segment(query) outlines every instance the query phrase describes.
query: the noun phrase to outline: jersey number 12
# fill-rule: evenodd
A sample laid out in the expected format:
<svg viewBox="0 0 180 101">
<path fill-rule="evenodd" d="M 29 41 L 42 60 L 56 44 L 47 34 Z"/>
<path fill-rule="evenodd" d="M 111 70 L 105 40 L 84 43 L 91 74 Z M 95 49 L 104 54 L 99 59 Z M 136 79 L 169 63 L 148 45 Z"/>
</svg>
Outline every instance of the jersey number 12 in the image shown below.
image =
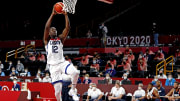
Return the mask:
<svg viewBox="0 0 180 101">
<path fill-rule="evenodd" d="M 52 46 L 52 53 L 58 53 L 58 46 Z"/>
</svg>

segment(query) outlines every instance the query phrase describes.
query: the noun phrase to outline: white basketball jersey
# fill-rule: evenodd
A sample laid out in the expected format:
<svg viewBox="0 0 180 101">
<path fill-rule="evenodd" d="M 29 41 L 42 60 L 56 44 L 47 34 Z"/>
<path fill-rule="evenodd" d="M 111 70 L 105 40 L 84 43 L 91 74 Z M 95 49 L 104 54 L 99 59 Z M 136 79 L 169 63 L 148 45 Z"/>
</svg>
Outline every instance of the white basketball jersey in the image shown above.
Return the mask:
<svg viewBox="0 0 180 101">
<path fill-rule="evenodd" d="M 48 43 L 45 47 L 47 56 L 47 64 L 49 64 L 53 65 L 58 64 L 65 61 L 63 54 L 63 45 L 60 39 L 61 38 L 58 38 L 54 39 L 50 39 Z"/>
<path fill-rule="evenodd" d="M 154 86 L 151 90 L 150 92 L 149 90 L 147 95 L 153 96 L 153 93 L 155 89 L 157 90 Z"/>
</svg>

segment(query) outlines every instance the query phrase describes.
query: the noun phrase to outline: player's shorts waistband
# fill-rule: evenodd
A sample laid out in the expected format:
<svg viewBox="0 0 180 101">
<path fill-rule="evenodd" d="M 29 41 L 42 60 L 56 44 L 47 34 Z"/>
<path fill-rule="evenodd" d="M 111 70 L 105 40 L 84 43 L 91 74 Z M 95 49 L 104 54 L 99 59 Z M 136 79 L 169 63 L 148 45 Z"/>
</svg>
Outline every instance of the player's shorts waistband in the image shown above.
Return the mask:
<svg viewBox="0 0 180 101">
<path fill-rule="evenodd" d="M 57 83 L 62 83 L 64 81 L 61 80 L 56 81 L 51 83 L 53 85 Z"/>
<path fill-rule="evenodd" d="M 60 62 L 56 64 L 50 64 L 46 63 L 49 65 L 54 66 L 64 63 L 65 61 L 61 62 Z"/>
</svg>

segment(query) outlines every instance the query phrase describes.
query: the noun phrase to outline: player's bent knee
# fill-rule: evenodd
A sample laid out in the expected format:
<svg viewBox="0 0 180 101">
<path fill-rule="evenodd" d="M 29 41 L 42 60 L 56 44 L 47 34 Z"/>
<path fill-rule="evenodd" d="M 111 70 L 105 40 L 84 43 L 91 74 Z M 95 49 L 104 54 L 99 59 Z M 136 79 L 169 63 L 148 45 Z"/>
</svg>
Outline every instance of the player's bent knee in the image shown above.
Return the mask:
<svg viewBox="0 0 180 101">
<path fill-rule="evenodd" d="M 55 84 L 54 85 L 55 91 L 55 95 L 56 97 L 60 97 L 61 93 L 62 85 L 61 83 L 57 83 Z"/>
<path fill-rule="evenodd" d="M 74 75 L 79 75 L 80 73 L 79 69 L 78 71 L 75 67 L 68 69 L 68 74 L 73 76 Z"/>
<path fill-rule="evenodd" d="M 79 75 L 80 73 L 80 71 L 76 70 L 71 74 L 74 75 Z"/>
</svg>

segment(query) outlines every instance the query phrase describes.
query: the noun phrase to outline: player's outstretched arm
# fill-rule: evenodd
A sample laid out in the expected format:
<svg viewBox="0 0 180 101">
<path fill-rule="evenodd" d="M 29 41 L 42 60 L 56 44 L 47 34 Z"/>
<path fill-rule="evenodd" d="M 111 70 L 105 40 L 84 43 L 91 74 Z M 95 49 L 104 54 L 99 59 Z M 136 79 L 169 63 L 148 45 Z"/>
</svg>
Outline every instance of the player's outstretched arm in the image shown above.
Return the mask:
<svg viewBox="0 0 180 101">
<path fill-rule="evenodd" d="M 62 33 L 62 34 L 59 35 L 60 39 L 61 38 L 63 44 L 70 30 L 70 23 L 67 12 L 63 12 L 63 13 L 65 17 L 65 27 Z"/>
<path fill-rule="evenodd" d="M 56 13 L 54 9 L 54 7 L 52 11 L 52 12 L 49 18 L 46 23 L 44 31 L 44 35 L 43 39 L 45 46 L 47 44 L 48 40 L 50 27 L 53 19 L 54 15 L 56 15 Z"/>
</svg>

